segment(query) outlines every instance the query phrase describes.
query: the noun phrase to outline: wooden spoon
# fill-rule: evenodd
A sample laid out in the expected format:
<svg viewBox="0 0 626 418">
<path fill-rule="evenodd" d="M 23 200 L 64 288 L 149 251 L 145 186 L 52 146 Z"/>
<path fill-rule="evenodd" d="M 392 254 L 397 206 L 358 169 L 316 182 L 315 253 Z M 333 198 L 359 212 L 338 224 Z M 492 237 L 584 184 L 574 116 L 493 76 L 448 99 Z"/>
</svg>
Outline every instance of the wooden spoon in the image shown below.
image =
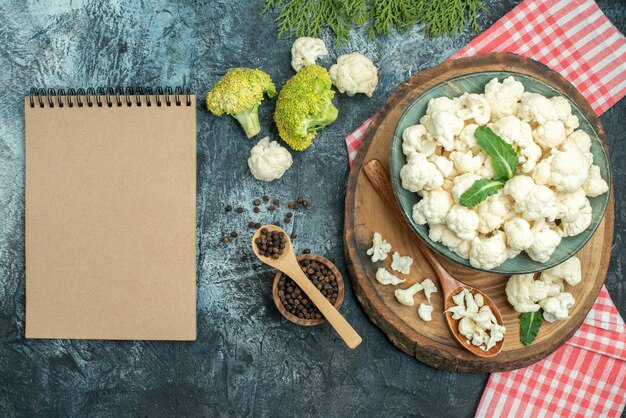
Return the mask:
<svg viewBox="0 0 626 418">
<path fill-rule="evenodd" d="M 362 339 L 358 334 L 336 309 L 307 277 L 302 271 L 294 253 L 292 245 L 287 233 L 280 228 L 274 225 L 265 225 L 258 229 L 254 235 L 252 241 L 252 249 L 256 256 L 264 263 L 276 269 L 281 271 L 293 280 L 305 293 L 348 346 L 349 348 L 353 349 L 361 343 Z M 275 231 L 284 233 L 286 240 L 284 252 L 278 259 L 273 259 L 260 254 L 255 241 L 260 235 L 263 228 L 271 232 Z"/>
<path fill-rule="evenodd" d="M 467 289 L 473 294 L 481 294 L 485 303 L 491 310 L 497 320 L 498 324 L 502 325 L 503 321 L 500 311 L 492 300 L 483 292 L 459 281 L 450 275 L 441 264 L 433 252 L 421 239 L 415 232 L 406 219 L 395 199 L 389 175 L 379 160 L 373 159 L 364 164 L 363 170 L 372 184 L 375 190 L 394 212 L 404 228 L 410 235 L 438 277 L 443 293 L 445 310 L 456 305 L 452 299 L 454 295 L 458 294 L 463 288 Z M 492 357 L 501 352 L 503 345 L 503 340 L 487 351 L 483 351 L 479 347 L 467 342 L 466 338 L 458 332 L 458 320 L 452 319 L 452 313 L 448 312 L 444 314 L 447 323 L 455 339 L 467 350 L 480 357 Z"/>
</svg>

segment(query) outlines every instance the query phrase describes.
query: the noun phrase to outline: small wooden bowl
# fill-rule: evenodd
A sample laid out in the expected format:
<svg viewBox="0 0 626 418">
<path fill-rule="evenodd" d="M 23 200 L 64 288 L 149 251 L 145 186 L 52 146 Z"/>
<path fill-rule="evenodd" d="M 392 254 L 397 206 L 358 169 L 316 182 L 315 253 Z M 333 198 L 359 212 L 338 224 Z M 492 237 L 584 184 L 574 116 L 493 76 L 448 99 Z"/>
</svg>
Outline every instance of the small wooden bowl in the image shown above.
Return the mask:
<svg viewBox="0 0 626 418">
<path fill-rule="evenodd" d="M 279 270 L 274 277 L 272 292 L 275 304 L 280 313 L 288 320 L 296 324 L 304 326 L 312 326 L 321 324 L 327 320 L 325 318 L 317 319 L 308 319 L 300 318 L 293 314 L 287 311 L 282 303 L 278 294 L 278 285 L 283 273 Z M 340 273 L 336 266 L 327 259 L 323 257 L 313 254 L 303 254 L 296 257 L 298 261 L 307 260 L 315 261 L 324 265 L 331 271 L 336 278 L 338 286 L 337 297 L 334 307 L 338 310 L 343 302 L 344 296 L 344 282 Z"/>
</svg>

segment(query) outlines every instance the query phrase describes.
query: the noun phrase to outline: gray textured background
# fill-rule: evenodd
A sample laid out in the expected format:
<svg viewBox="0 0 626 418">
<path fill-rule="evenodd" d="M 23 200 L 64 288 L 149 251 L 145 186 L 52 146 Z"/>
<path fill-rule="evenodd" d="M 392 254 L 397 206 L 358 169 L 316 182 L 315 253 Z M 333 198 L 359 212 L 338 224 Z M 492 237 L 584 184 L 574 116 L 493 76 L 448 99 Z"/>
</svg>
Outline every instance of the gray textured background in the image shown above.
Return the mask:
<svg viewBox="0 0 626 418">
<path fill-rule="evenodd" d="M 364 338 L 364 344 L 350 352 L 326 324 L 312 329 L 298 327 L 281 318 L 271 300 L 271 272 L 257 262 L 238 260 L 247 251 L 248 235 L 245 226 L 251 217 L 251 200 L 266 194 L 284 201 L 303 195 L 311 200 L 311 208 L 295 215 L 295 226 L 300 235 L 295 247 L 334 258 L 345 275 L 342 244 L 343 204 L 348 162 L 342 137 L 375 112 L 395 88 L 410 75 L 444 60 L 475 35 L 468 31 L 453 38 L 426 40 L 416 30 L 405 36 L 395 35 L 372 41 L 357 30 L 346 48 L 334 49 L 332 40 L 325 36 L 331 55 L 321 62 L 328 66 L 338 54 L 357 50 L 371 57 L 379 68 L 380 85 L 373 98 L 336 96 L 340 114 L 336 123 L 324 131 L 307 152 L 294 155 L 294 167 L 280 180 L 268 185 L 252 179 L 245 162 L 253 143 L 245 139 L 235 121 L 227 117 L 217 118 L 198 108 L 198 341 L 191 343 L 159 342 L 28 341 L 24 339 L 23 175 L 24 162 L 22 98 L 31 87 L 73 87 L 135 85 L 189 85 L 201 95 L 231 66 L 259 67 L 269 72 L 279 86 L 290 76 L 290 41 L 277 40 L 272 14 L 259 17 L 261 1 L 52 1 L 0 1 L 0 249 L 0 415 L 17 416 L 201 416 L 297 416 L 392 416 L 413 415 L 472 416 L 488 375 L 447 373 L 430 368 L 395 349 L 365 316 L 348 285 L 342 311 Z M 623 316 L 626 312 L 626 292 L 624 285 L 626 213 L 622 196 L 626 193 L 625 99 L 601 116 L 607 132 L 615 180 L 616 218 L 612 261 L 606 283 Z M 513 1 L 487 0 L 487 11 L 480 16 L 480 28 L 485 29 L 517 4 Z M 599 6 L 622 32 L 626 31 L 626 2 L 603 0 Z M 264 132 L 277 136 L 268 116 L 272 103 L 261 109 Z M 219 236 L 232 230 L 240 231 L 240 238 L 228 245 L 218 243 Z M 245 215 L 225 214 L 222 207 L 227 203 L 246 207 Z M 283 219 L 278 214 L 262 213 L 254 217 L 263 223 Z"/>
</svg>

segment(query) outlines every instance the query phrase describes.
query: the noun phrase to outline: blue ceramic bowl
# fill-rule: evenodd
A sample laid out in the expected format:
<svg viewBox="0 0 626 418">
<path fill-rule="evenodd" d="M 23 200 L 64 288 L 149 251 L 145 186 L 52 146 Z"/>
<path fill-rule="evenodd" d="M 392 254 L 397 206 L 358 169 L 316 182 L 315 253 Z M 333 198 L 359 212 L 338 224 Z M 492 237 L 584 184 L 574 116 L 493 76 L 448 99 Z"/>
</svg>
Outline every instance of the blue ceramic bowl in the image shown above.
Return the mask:
<svg viewBox="0 0 626 418">
<path fill-rule="evenodd" d="M 395 129 L 390 152 L 390 171 L 395 197 L 406 218 L 414 230 L 432 250 L 448 259 L 471 269 L 475 269 L 467 260 L 462 258 L 442 244 L 432 241 L 428 235 L 429 225 L 417 225 L 412 218 L 412 207 L 421 199 L 418 195 L 402 188 L 399 170 L 406 164 L 406 159 L 402 152 L 402 132 L 409 126 L 419 123 L 419 119 L 424 115 L 430 99 L 445 96 L 451 98 L 461 96 L 459 92 L 482 93 L 487 82 L 496 76 L 500 81 L 509 76 L 513 76 L 524 85 L 525 91 L 539 93 L 547 97 L 562 95 L 556 89 L 530 76 L 510 71 L 491 71 L 464 75 L 446 81 L 434 86 L 419 96 L 410 104 L 401 117 Z M 559 246 L 546 263 L 540 263 L 531 259 L 524 252 L 487 272 L 507 275 L 532 273 L 553 267 L 563 262 L 578 252 L 592 236 L 602 221 L 609 199 L 609 192 L 600 196 L 589 199 L 592 207 L 592 222 L 586 230 L 576 236 L 564 238 Z M 611 187 L 611 179 L 608 156 L 602 143 L 597 139 L 598 133 L 577 105 L 568 97 L 574 115 L 578 117 L 581 129 L 589 133 L 593 140 L 591 149 L 594 159 L 594 163 L 600 167 L 602 177 Z"/>
</svg>

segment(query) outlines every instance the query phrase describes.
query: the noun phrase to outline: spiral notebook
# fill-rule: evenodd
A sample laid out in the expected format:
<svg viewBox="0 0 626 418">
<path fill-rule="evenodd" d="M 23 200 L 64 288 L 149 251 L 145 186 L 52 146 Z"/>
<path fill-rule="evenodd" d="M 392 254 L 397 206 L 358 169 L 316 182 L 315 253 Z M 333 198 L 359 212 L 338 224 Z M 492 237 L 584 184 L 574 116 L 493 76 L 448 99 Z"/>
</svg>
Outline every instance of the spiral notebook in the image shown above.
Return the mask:
<svg viewBox="0 0 626 418">
<path fill-rule="evenodd" d="M 130 91 L 80 89 L 76 91 L 33 90 L 25 99 L 25 166 L 26 338 L 167 340 L 196 340 L 196 133 L 195 96 L 183 93 L 181 89 Z"/>
</svg>

